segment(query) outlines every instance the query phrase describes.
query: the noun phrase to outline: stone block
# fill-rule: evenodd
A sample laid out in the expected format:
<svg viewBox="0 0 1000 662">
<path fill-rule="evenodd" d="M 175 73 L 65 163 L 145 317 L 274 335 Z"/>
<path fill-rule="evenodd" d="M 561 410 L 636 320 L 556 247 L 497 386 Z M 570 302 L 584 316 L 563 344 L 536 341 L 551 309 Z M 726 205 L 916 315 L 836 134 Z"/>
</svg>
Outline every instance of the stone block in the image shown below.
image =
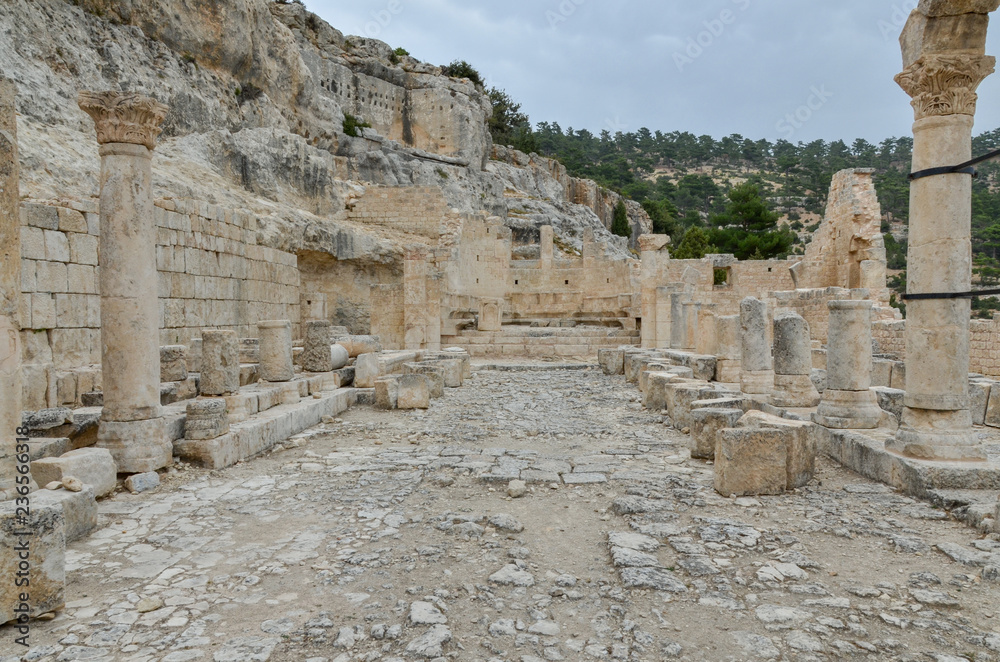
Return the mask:
<svg viewBox="0 0 1000 662">
<path fill-rule="evenodd" d="M 28 521 L 21 520 L 14 501 L 0 502 L 0 585 L 3 589 L 0 593 L 0 623 L 6 623 L 24 614 L 31 618 L 61 609 L 65 604 L 65 554 L 66 544 L 65 523 L 62 506 L 55 503 L 32 505 Z M 30 572 L 29 600 L 25 611 L 20 610 L 20 592 L 15 589 L 17 573 L 25 566 Z M 22 565 L 23 560 L 18 557 L 23 546 L 28 546 L 29 560 Z M 19 534 L 30 531 L 30 536 Z"/>
<path fill-rule="evenodd" d="M 103 497 L 113 492 L 116 485 L 118 469 L 110 451 L 104 448 L 84 448 L 68 452 L 58 457 L 41 459 L 31 463 L 31 474 L 41 486 L 54 481 L 62 481 L 65 476 L 74 476 L 86 484 L 94 485 L 96 497 Z"/>
<path fill-rule="evenodd" d="M 731 428 L 718 431 L 714 470 L 714 487 L 723 497 L 780 494 L 785 491 L 787 483 L 787 441 L 789 433 L 781 430 L 761 428 Z"/>
<path fill-rule="evenodd" d="M 824 369 L 813 369 L 810 374 L 810 378 L 819 393 L 821 394 L 827 389 L 827 371 Z"/>
<path fill-rule="evenodd" d="M 992 389 L 993 382 L 985 381 L 972 381 L 970 384 L 970 409 L 974 425 L 984 425 L 987 408 Z"/>
<path fill-rule="evenodd" d="M 398 408 L 399 385 L 397 376 L 387 376 L 378 378 L 374 383 L 374 403 L 377 408 L 389 410 Z"/>
<path fill-rule="evenodd" d="M 679 430 L 690 426 L 690 413 L 692 409 L 692 403 L 696 401 L 710 398 L 715 392 L 714 388 L 701 381 L 683 383 L 674 383 L 669 385 L 666 390 L 667 394 L 667 411 L 674 427 Z"/>
<path fill-rule="evenodd" d="M 210 329 L 202 331 L 202 355 L 200 379 L 201 395 L 218 396 L 231 394 L 239 392 L 240 382 L 239 340 L 235 331 Z"/>
<path fill-rule="evenodd" d="M 624 350 L 620 349 L 598 349 L 598 362 L 604 374 L 611 376 L 624 374 Z"/>
<path fill-rule="evenodd" d="M 653 359 L 648 353 L 643 353 L 625 350 L 623 362 L 623 368 L 625 377 L 627 383 L 636 384 L 638 381 L 641 368 L 641 361 L 644 359 Z"/>
<path fill-rule="evenodd" d="M 65 437 L 50 438 L 44 437 L 42 438 L 32 438 L 28 440 L 29 452 L 29 461 L 33 461 L 50 457 L 57 457 L 71 450 L 72 450 L 70 439 Z"/>
<path fill-rule="evenodd" d="M 643 395 L 642 403 L 645 408 L 655 412 L 659 412 L 667 408 L 667 386 L 676 381 L 682 379 L 671 373 L 663 372 L 650 372 L 647 376 L 647 388 Z"/>
<path fill-rule="evenodd" d="M 871 389 L 875 394 L 878 402 L 878 406 L 883 410 L 896 416 L 897 420 L 901 420 L 904 406 L 903 402 L 905 394 L 905 392 L 901 390 L 884 387 L 874 387 Z"/>
<path fill-rule="evenodd" d="M 188 374 L 186 359 L 187 347 L 182 345 L 160 346 L 160 382 L 181 382 L 187 380 Z"/>
<path fill-rule="evenodd" d="M 817 427 L 811 422 L 783 418 L 759 411 L 750 411 L 741 418 L 737 425 L 740 428 L 767 429 L 780 431 L 786 445 L 785 453 L 786 461 L 786 488 L 791 489 L 804 486 L 811 481 L 815 473 L 818 434 Z"/>
<path fill-rule="evenodd" d="M 357 357 L 355 364 L 355 386 L 361 388 L 369 388 L 374 387 L 377 379 L 380 375 L 379 370 L 379 355 L 374 353 L 366 353 Z"/>
<path fill-rule="evenodd" d="M 648 376 L 654 372 L 666 372 L 671 366 L 664 362 L 655 362 L 646 364 L 641 368 L 638 383 L 638 388 L 641 393 L 645 393 L 648 387 Z"/>
<path fill-rule="evenodd" d="M 31 509 L 41 506 L 55 505 L 62 509 L 66 541 L 68 543 L 85 538 L 98 526 L 98 506 L 95 494 L 94 486 L 85 484 L 82 490 L 78 492 L 73 492 L 63 488 L 56 490 L 40 490 L 31 494 Z"/>
<path fill-rule="evenodd" d="M 893 361 L 891 371 L 890 386 L 891 388 L 905 391 L 905 363 L 901 361 Z"/>
<path fill-rule="evenodd" d="M 427 378 L 431 398 L 443 397 L 445 385 L 444 382 L 444 367 L 426 363 L 406 363 L 403 367 L 403 374 L 418 374 L 423 375 Z"/>
<path fill-rule="evenodd" d="M 873 358 L 872 377 L 871 383 L 873 387 L 891 387 L 891 380 L 892 368 L 895 361 L 884 359 Z"/>
<path fill-rule="evenodd" d="M 160 482 L 159 474 L 156 472 L 145 472 L 129 476 L 125 481 L 125 487 L 133 494 L 149 491 L 159 486 Z"/>
<path fill-rule="evenodd" d="M 430 390 L 427 377 L 422 374 L 405 374 L 398 377 L 398 394 L 397 407 L 400 409 L 427 409 L 430 405 Z"/>
<path fill-rule="evenodd" d="M 689 440 L 689 446 L 692 458 L 714 460 L 718 433 L 724 429 L 733 428 L 744 414 L 743 409 L 717 408 L 704 408 L 691 411 L 691 432 Z"/>
<path fill-rule="evenodd" d="M 685 367 L 690 368 L 693 374 L 693 378 L 705 381 L 711 381 L 715 379 L 717 366 L 717 359 L 713 356 L 692 354 L 687 357 L 683 364 Z"/>
<path fill-rule="evenodd" d="M 465 377 L 464 365 L 462 359 L 434 359 L 422 362 L 430 366 L 441 367 L 443 371 L 444 386 L 447 388 L 457 388 L 463 385 Z"/>
</svg>

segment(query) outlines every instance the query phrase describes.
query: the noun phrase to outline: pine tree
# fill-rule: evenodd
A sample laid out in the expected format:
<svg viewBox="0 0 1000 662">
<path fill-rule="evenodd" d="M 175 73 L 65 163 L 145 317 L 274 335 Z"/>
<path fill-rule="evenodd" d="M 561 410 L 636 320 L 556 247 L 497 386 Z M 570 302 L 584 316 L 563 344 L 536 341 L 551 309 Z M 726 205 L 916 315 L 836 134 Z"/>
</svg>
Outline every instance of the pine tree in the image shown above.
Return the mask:
<svg viewBox="0 0 1000 662">
<path fill-rule="evenodd" d="M 627 209 L 623 200 L 620 199 L 614 210 L 611 232 L 616 235 L 628 238 L 632 235 L 631 227 L 628 218 Z"/>
<path fill-rule="evenodd" d="M 671 257 L 674 259 L 700 259 L 713 250 L 709 243 L 708 236 L 702 228 L 696 226 L 690 228 L 685 234 L 681 242 L 672 253 Z"/>
</svg>

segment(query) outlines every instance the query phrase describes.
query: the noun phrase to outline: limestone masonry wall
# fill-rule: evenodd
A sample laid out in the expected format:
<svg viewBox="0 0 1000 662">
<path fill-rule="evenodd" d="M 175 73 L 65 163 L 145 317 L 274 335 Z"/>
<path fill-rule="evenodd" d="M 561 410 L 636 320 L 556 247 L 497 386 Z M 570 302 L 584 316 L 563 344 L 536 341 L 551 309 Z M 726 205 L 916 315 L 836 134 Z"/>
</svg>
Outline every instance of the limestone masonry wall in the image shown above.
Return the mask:
<svg viewBox="0 0 1000 662">
<path fill-rule="evenodd" d="M 449 226 L 459 222 L 460 215 L 452 211 L 440 188 L 436 187 L 370 187 L 363 196 L 348 204 L 348 218 L 365 224 L 381 226 L 419 235 L 436 241 Z"/>
<path fill-rule="evenodd" d="M 1000 314 L 989 320 L 971 320 L 970 325 L 970 372 L 977 373 L 992 377 L 1000 377 Z M 900 361 L 906 358 L 905 335 L 906 321 L 878 321 L 873 323 L 873 338 L 880 353 L 895 355 Z"/>
<path fill-rule="evenodd" d="M 153 217 L 157 227 L 157 268 L 159 272 L 160 344 L 187 344 L 205 328 L 231 329 L 243 337 L 256 337 L 256 321 L 272 319 L 291 319 L 296 329 L 299 322 L 300 282 L 296 255 L 256 244 L 253 216 L 193 200 L 171 199 L 157 201 Z M 81 394 L 101 388 L 100 300 L 98 282 L 98 203 L 87 201 L 55 204 L 28 202 L 21 205 L 22 273 L 20 313 L 23 345 L 25 408 L 31 410 L 66 404 L 79 404 Z"/>
</svg>

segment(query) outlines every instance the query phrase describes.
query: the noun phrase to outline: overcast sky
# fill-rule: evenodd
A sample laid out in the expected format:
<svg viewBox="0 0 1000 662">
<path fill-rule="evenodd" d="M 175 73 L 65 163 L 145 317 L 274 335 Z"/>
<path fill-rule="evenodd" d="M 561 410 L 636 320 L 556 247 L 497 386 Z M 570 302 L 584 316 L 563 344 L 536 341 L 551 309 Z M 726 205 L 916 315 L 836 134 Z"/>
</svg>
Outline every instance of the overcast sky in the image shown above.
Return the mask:
<svg viewBox="0 0 1000 662">
<path fill-rule="evenodd" d="M 502 88 L 522 104 L 534 124 L 543 120 L 578 129 L 633 131 L 641 127 L 667 132 L 678 130 L 719 137 L 736 133 L 746 137 L 802 141 L 864 138 L 876 142 L 891 136 L 909 135 L 913 117 L 908 98 L 892 79 L 902 68 L 897 38 L 914 0 L 544 0 L 305 0 L 306 6 L 345 33 L 374 37 L 406 49 L 416 58 L 439 65 L 463 58 L 475 66 L 490 85 Z M 997 73 L 981 86 L 976 133 L 1000 127 L 1000 77 Z M 1000 25 L 994 25 L 988 45 L 989 54 L 1000 55 Z"/>
</svg>

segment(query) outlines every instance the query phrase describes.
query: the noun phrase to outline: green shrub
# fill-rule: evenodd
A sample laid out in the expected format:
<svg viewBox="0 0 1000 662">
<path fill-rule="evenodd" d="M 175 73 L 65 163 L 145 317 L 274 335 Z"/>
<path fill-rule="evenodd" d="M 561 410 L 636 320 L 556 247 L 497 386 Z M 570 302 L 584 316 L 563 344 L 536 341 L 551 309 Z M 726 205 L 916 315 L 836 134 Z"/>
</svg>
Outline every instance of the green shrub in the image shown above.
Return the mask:
<svg viewBox="0 0 1000 662">
<path fill-rule="evenodd" d="M 478 86 L 483 86 L 484 84 L 480 74 L 471 64 L 463 60 L 457 60 L 441 68 L 445 76 L 457 78 L 467 78 Z"/>
<path fill-rule="evenodd" d="M 343 130 L 346 135 L 354 137 L 358 137 L 361 135 L 358 129 L 371 128 L 370 124 L 348 113 L 345 113 L 343 124 Z"/>
</svg>

